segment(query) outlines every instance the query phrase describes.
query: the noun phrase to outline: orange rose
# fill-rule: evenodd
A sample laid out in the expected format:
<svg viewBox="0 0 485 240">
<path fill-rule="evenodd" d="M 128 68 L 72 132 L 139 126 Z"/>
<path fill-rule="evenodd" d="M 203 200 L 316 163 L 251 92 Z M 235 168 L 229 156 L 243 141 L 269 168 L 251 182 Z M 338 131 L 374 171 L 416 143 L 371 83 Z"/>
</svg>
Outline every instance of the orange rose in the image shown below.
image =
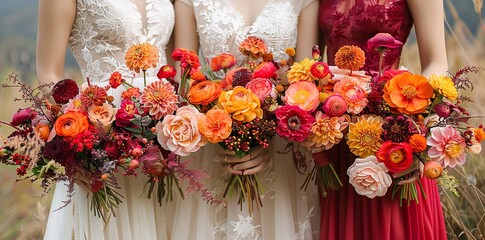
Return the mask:
<svg viewBox="0 0 485 240">
<path fill-rule="evenodd" d="M 235 120 L 245 122 L 249 122 L 253 120 L 257 117 L 262 119 L 263 113 L 261 107 L 259 98 L 244 87 L 239 86 L 229 91 L 223 91 L 219 98 L 219 103 L 226 112 L 227 113 L 232 114 L 232 116 Z"/>
<path fill-rule="evenodd" d="M 236 61 L 236 59 L 233 55 L 225 53 L 221 53 L 223 54 L 218 55 L 211 60 L 211 67 L 212 71 L 218 71 L 222 69 L 225 69 L 230 68 L 235 65 Z"/>
<path fill-rule="evenodd" d="M 89 123 L 88 118 L 85 114 L 78 112 L 67 112 L 59 117 L 56 121 L 54 125 L 55 131 L 58 136 L 69 137 L 73 137 L 82 132 L 88 129 Z"/>
<path fill-rule="evenodd" d="M 206 114 L 199 122 L 199 130 L 210 142 L 215 143 L 221 142 L 230 136 L 232 128 L 232 121 L 229 115 L 221 109 L 210 109 Z"/>
<path fill-rule="evenodd" d="M 220 86 L 220 85 L 217 84 L 211 81 L 203 81 L 198 83 L 191 87 L 188 93 L 188 99 L 190 103 L 195 104 L 200 104 L 204 106 L 205 106 L 211 103 L 215 100 L 220 96 L 222 90 Z"/>
<path fill-rule="evenodd" d="M 47 141 L 47 140 L 49 136 L 50 132 L 49 126 L 46 124 L 39 124 L 35 126 L 35 132 L 43 141 Z"/>
</svg>

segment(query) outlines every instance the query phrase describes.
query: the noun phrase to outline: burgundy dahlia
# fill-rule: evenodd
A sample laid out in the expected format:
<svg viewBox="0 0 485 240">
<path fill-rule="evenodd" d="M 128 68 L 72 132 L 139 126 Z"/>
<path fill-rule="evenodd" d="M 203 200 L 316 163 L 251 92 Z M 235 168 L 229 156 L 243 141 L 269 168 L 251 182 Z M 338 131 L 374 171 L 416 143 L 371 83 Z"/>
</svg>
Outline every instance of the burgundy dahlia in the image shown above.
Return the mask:
<svg viewBox="0 0 485 240">
<path fill-rule="evenodd" d="M 63 79 L 55 84 L 52 90 L 52 96 L 57 104 L 63 104 L 68 103 L 70 99 L 72 99 L 77 95 L 79 94 L 79 88 L 77 84 L 74 80 L 70 79 Z"/>
<path fill-rule="evenodd" d="M 245 68 L 238 70 L 234 73 L 233 78 L 233 84 L 232 82 L 233 87 L 239 86 L 243 86 L 244 87 L 252 80 L 253 76 L 252 72 L 249 70 Z"/>
<path fill-rule="evenodd" d="M 382 137 L 385 141 L 391 141 L 397 143 L 403 142 L 407 142 L 412 134 L 413 134 L 412 129 L 416 129 L 411 121 L 411 120 L 401 115 L 395 117 L 390 116 L 385 118 L 385 121 L 382 126 L 383 130 Z"/>
<path fill-rule="evenodd" d="M 299 142 L 303 141 L 308 137 L 311 132 L 311 125 L 315 122 L 315 118 L 312 115 L 296 106 L 284 106 L 279 108 L 275 112 L 276 116 L 278 120 L 278 124 L 276 130 L 279 135 L 290 140 Z"/>
<path fill-rule="evenodd" d="M 74 158 L 73 152 L 70 146 L 70 143 L 66 142 L 63 137 L 55 137 L 55 138 L 45 144 L 43 153 L 46 158 L 56 160 L 54 161 L 61 163 L 62 165 L 66 165 L 63 163 L 69 162 L 73 162 Z"/>
</svg>

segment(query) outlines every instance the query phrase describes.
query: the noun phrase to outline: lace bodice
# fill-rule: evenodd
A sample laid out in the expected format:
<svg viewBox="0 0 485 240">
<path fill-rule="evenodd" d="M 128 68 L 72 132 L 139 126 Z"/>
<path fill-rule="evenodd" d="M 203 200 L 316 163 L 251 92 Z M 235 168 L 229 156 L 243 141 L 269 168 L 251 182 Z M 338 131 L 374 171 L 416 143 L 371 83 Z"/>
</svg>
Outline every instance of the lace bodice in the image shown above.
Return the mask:
<svg viewBox="0 0 485 240">
<path fill-rule="evenodd" d="M 367 40 L 371 38 L 378 33 L 388 33 L 401 42 L 405 43 L 413 25 L 413 20 L 406 0 L 353 0 L 349 1 L 337 0 L 321 0 L 319 22 L 323 33 L 327 48 L 327 53 L 329 63 L 333 65 L 334 63 L 333 57 L 340 47 L 346 45 L 356 45 L 362 48 L 366 54 L 366 63 L 365 70 L 378 70 L 379 56 L 377 52 L 366 48 Z M 402 48 L 398 48 L 387 52 L 384 58 L 383 67 L 385 70 L 391 68 L 396 68 L 398 65 Z"/>
<path fill-rule="evenodd" d="M 76 15 L 74 23 L 69 41 L 73 54 L 79 65 L 84 78 L 89 77 L 91 81 L 98 82 L 108 81 L 110 74 L 114 71 L 118 71 L 123 74 L 126 79 L 130 79 L 134 77 L 132 72 L 129 71 L 125 65 L 124 56 L 127 49 L 134 44 L 144 42 L 149 42 L 158 48 L 160 52 L 159 66 L 166 63 L 165 47 L 169 40 L 174 26 L 174 10 L 172 4 L 169 0 L 146 0 L 146 14 L 141 14 L 134 2 L 130 0 L 78 0 Z M 149 76 L 155 75 L 157 69 L 151 69 L 147 71 Z M 146 27 L 144 27 L 144 21 L 142 16 L 146 16 Z"/>
<path fill-rule="evenodd" d="M 196 20 L 200 43 L 204 57 L 211 58 L 222 53 L 232 53 L 240 62 L 245 58 L 238 52 L 238 44 L 242 42 L 247 36 L 256 36 L 265 40 L 269 50 L 272 51 L 276 60 L 284 59 L 286 56 L 284 51 L 287 47 L 296 47 L 298 17 L 301 10 L 306 6 L 316 0 L 269 0 L 253 23 L 248 22 L 243 15 L 234 8 L 230 1 L 226 0 L 180 0 L 193 7 Z"/>
</svg>

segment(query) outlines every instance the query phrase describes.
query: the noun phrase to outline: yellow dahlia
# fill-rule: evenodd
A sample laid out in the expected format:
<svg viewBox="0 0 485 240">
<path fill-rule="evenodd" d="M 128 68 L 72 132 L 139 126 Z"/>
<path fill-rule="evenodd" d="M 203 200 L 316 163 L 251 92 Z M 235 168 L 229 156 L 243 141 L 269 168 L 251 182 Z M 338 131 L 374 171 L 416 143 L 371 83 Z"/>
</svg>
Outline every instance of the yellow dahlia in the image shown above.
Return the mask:
<svg viewBox="0 0 485 240">
<path fill-rule="evenodd" d="M 344 135 L 342 132 L 348 125 L 348 123 L 345 118 L 333 117 L 329 117 L 318 111 L 315 117 L 316 120 L 311 129 L 311 133 L 309 137 L 309 145 L 318 148 L 323 148 L 327 150 L 337 144 L 343 139 Z"/>
<path fill-rule="evenodd" d="M 311 81 L 315 80 L 311 73 L 311 67 L 315 62 L 316 61 L 312 60 L 306 58 L 300 62 L 295 62 L 291 67 L 287 74 L 287 78 L 289 83 L 293 83 L 299 81 Z"/>
<path fill-rule="evenodd" d="M 436 90 L 445 97 L 452 101 L 457 99 L 458 95 L 458 92 L 451 78 L 433 74 L 429 77 L 429 81 L 433 88 L 434 89 Z"/>
<path fill-rule="evenodd" d="M 146 43 L 136 44 L 130 47 L 127 51 L 125 57 L 126 62 L 126 66 L 132 71 L 139 73 L 141 71 L 145 71 L 151 68 L 156 68 L 159 57 L 158 52 L 159 52 L 157 48 L 149 43 L 144 42 Z"/>
<path fill-rule="evenodd" d="M 359 121 L 355 123 L 351 123 L 349 128 L 348 137 L 347 143 L 352 153 L 359 157 L 364 158 L 375 154 L 382 144 L 383 140 L 381 139 L 382 129 L 382 120 L 371 116 L 367 118 L 363 118 Z"/>
<path fill-rule="evenodd" d="M 360 48 L 356 46 L 351 45 L 347 45 L 340 48 L 335 55 L 335 64 L 338 68 L 345 69 L 353 71 L 356 71 L 363 67 L 365 63 L 365 52 Z"/>
</svg>

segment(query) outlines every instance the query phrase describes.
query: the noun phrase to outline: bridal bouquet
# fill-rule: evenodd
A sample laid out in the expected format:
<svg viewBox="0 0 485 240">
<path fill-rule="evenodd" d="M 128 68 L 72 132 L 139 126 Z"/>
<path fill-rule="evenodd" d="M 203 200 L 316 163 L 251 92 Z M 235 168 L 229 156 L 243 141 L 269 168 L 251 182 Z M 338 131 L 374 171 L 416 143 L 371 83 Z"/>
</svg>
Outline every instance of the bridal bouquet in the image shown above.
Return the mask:
<svg viewBox="0 0 485 240">
<path fill-rule="evenodd" d="M 139 170 L 149 178 L 147 185 L 149 198 L 157 185 L 156 195 L 160 204 L 163 198 L 172 199 L 172 188 L 176 187 L 183 197 L 185 195 L 180 186 L 180 181 L 188 181 L 187 193 L 200 191 L 208 202 L 216 201 L 198 180 L 207 176 L 202 170 L 191 170 L 187 167 L 190 161 L 181 162 L 180 157 L 195 151 L 204 144 L 204 138 L 187 140 L 183 137 L 170 142 L 157 132 L 162 122 L 172 121 L 177 124 L 178 119 L 173 120 L 172 114 L 192 111 L 186 106 L 180 106 L 177 94 L 172 83 L 162 80 L 165 76 L 147 86 L 145 73 L 147 69 L 155 67 L 158 60 L 158 50 L 147 42 L 132 46 L 128 51 L 125 58 L 129 69 L 136 72 L 144 71 L 145 88 L 141 89 L 131 86 L 119 72 L 112 73 L 107 86 L 103 87 L 92 84 L 89 80 L 80 88 L 74 80 L 66 79 L 54 84 L 44 84 L 34 88 L 19 81 L 15 75 L 11 75 L 4 87 L 16 87 L 21 89 L 22 99 L 15 99 L 31 102 L 32 106 L 20 110 L 14 115 L 11 122 L 0 122 L 11 126 L 16 130 L 3 141 L 0 147 L 1 162 L 5 164 L 16 165 L 18 175 L 33 181 L 40 179 L 42 186 L 47 192 L 53 183 L 59 180 L 66 181 L 69 187 L 68 196 L 73 197 L 75 182 L 87 187 L 92 197 L 92 208 L 97 215 L 104 217 L 104 213 L 111 210 L 120 203 L 122 196 L 115 191 L 118 187 L 116 173 L 121 172 L 125 175 L 136 176 Z M 117 88 L 122 85 L 127 88 L 121 95 L 121 104 L 117 110 L 114 105 L 115 98 L 108 95 L 108 90 Z M 163 66 L 158 75 L 175 75 L 175 70 Z M 169 152 L 163 149 L 174 144 L 182 147 Z M 185 133 L 172 126 L 171 133 Z M 190 147 L 185 146 L 191 141 L 194 145 Z M 52 97 L 56 103 L 48 102 Z M 187 125 L 179 125 L 183 129 Z"/>
<path fill-rule="evenodd" d="M 233 68 L 236 63 L 235 57 L 229 54 L 222 54 L 211 59 L 210 69 L 204 70 L 199 65 L 197 55 L 193 52 L 182 49 L 176 49 L 172 55 L 173 59 L 181 62 L 182 75 L 179 87 L 182 99 L 188 106 L 182 107 L 190 110 L 199 120 L 194 123 L 193 132 L 200 136 L 205 142 L 218 143 L 225 149 L 233 152 L 236 157 L 243 157 L 248 155 L 253 148 L 258 147 L 268 148 L 270 139 L 275 135 L 275 121 L 273 113 L 276 95 L 274 82 L 277 76 L 277 69 L 265 44 L 260 38 L 248 37 L 241 45 L 240 51 L 251 59 L 245 67 Z M 256 207 L 262 206 L 261 197 L 263 191 L 256 175 L 232 175 L 223 197 L 230 197 L 235 190 L 239 192 L 239 204 L 246 202 L 250 213 Z M 171 124 L 163 121 L 159 129 L 167 129 Z M 167 145 L 172 152 L 175 145 Z M 255 62 L 262 58 L 262 62 Z M 188 113 L 179 113 L 184 116 Z"/>
</svg>

